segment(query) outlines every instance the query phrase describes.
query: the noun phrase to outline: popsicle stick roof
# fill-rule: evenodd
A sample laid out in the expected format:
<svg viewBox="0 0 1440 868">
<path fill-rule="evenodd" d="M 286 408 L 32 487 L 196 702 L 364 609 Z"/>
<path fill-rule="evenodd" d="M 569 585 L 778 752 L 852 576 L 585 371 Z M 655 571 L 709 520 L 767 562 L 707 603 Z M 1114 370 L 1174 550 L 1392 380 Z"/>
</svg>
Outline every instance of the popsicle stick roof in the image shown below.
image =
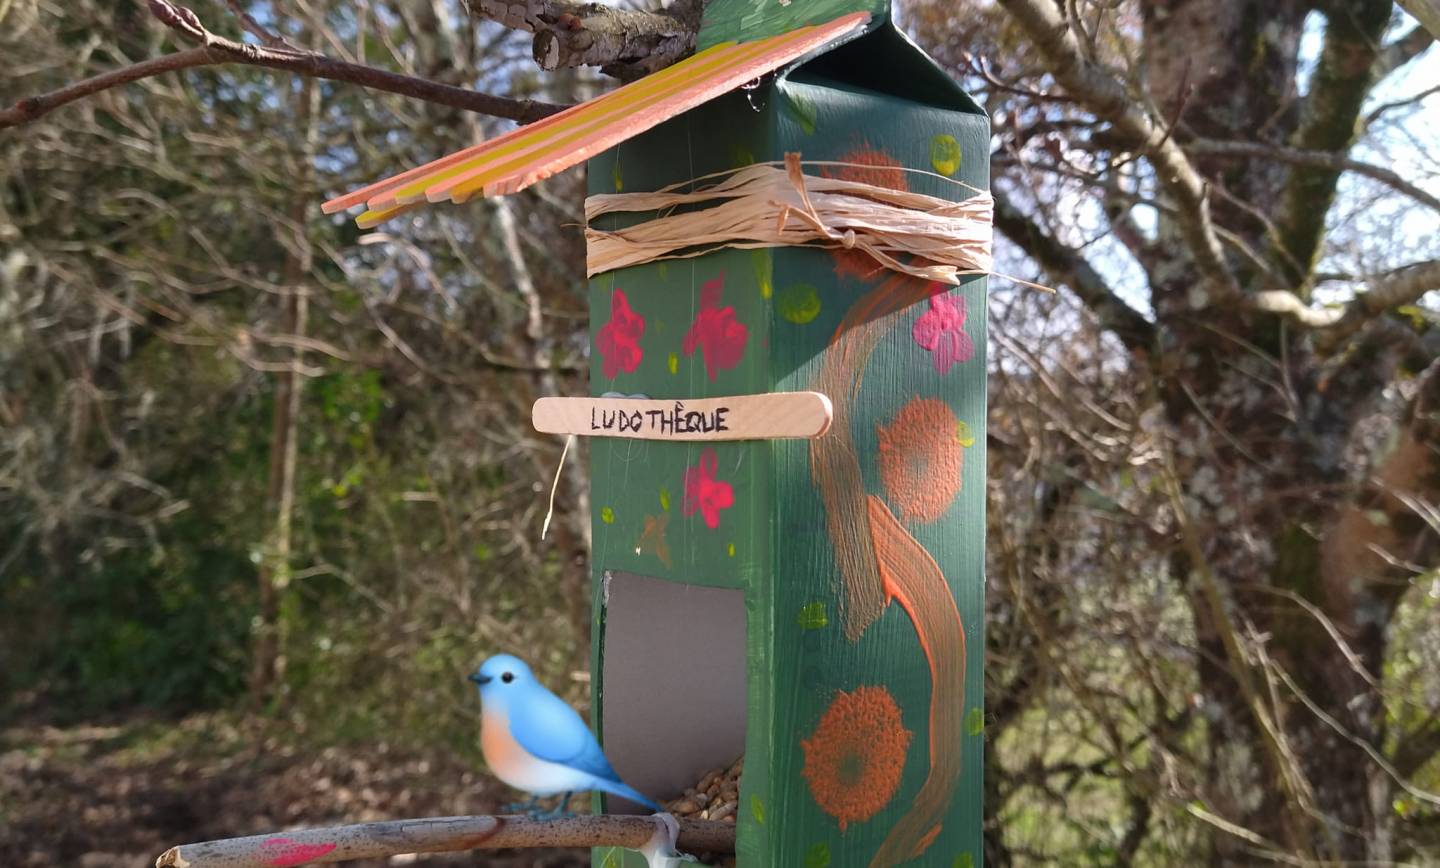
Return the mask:
<svg viewBox="0 0 1440 868">
<path fill-rule="evenodd" d="M 356 221 L 363 227 L 373 226 L 428 202 L 464 202 L 477 195 L 492 196 L 514 193 L 577 164 L 651 128 L 859 30 L 872 16 L 864 11 L 847 14 L 822 24 L 804 26 L 781 34 L 745 42 L 726 41 L 713 44 L 681 62 L 601 96 L 531 124 L 324 203 L 324 213 L 333 213 L 364 204 L 368 209 Z"/>
</svg>

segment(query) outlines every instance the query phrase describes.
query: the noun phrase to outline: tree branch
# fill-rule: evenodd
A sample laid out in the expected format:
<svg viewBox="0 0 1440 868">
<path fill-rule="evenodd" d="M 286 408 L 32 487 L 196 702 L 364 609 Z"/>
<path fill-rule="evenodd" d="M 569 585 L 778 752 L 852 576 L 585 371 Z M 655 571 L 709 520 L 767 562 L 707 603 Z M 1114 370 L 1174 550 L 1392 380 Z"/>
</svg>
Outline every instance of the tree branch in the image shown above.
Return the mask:
<svg viewBox="0 0 1440 868">
<path fill-rule="evenodd" d="M 1117 296 L 1083 256 L 1044 232 L 1042 228 L 1018 210 L 1003 192 L 994 189 L 994 225 L 1042 268 L 1051 279 L 1069 287 L 1094 314 L 1102 327 L 1112 332 L 1131 350 L 1149 350 L 1154 344 L 1154 326 Z"/>
<path fill-rule="evenodd" d="M 659 830 L 659 819 L 652 816 L 593 815 L 556 820 L 537 820 L 515 816 L 468 816 L 388 821 L 236 838 L 172 847 L 156 859 L 155 868 L 262 868 L 266 866 L 326 863 L 418 853 L 452 852 L 476 849 L 615 846 L 638 850 L 651 841 Z M 734 853 L 735 825 L 714 821 L 679 820 L 678 848 L 695 853 Z"/>
<path fill-rule="evenodd" d="M 1323 50 L 1301 112 L 1300 125 L 1290 140 L 1294 150 L 1345 153 L 1355 140 L 1361 108 L 1373 84 L 1381 51 L 1379 47 L 1392 7 L 1392 0 L 1358 0 L 1337 4 L 1328 11 Z M 1287 180 L 1277 224 L 1279 249 L 1274 256 L 1289 284 L 1300 289 L 1303 298 L 1308 296 L 1308 284 L 1317 258 L 1340 171 L 1335 168 L 1297 164 Z"/>
<path fill-rule="evenodd" d="M 266 28 L 244 9 L 239 0 L 226 0 L 226 5 L 239 20 L 243 29 L 255 36 L 265 45 L 273 48 L 300 49 L 282 37 Z"/>
<path fill-rule="evenodd" d="M 1427 515 L 1440 490 L 1440 418 L 1440 359 L 1436 359 L 1413 379 L 1407 404 L 1356 498 L 1341 505 L 1335 517 L 1322 532 L 1319 565 L 1323 592 L 1334 609 L 1339 630 L 1354 635 L 1372 626 L 1369 611 L 1392 609 L 1416 576 L 1410 564 L 1433 565 L 1440 554 L 1440 524 Z M 1413 760 L 1396 753 L 1396 766 L 1402 778 Z M 1379 677 L 1380 658 L 1367 661 L 1373 675 Z M 1364 385 L 1366 372 L 1362 370 L 1351 385 Z M 1416 743 L 1409 750 L 1418 752 L 1428 746 Z"/>
<path fill-rule="evenodd" d="M 1418 21 L 1430 33 L 1436 38 L 1440 40 L 1440 0 L 1397 0 L 1398 5 Z"/>
<path fill-rule="evenodd" d="M 1203 140 L 1186 141 L 1185 148 L 1190 153 L 1226 158 L 1249 159 L 1254 158 L 1275 160 L 1293 165 L 1324 169 L 1336 172 L 1350 171 L 1376 180 L 1439 212 L 1440 198 L 1408 182 L 1397 173 L 1389 169 L 1353 159 L 1331 151 L 1309 151 L 1258 142 Z"/>
<path fill-rule="evenodd" d="M 1242 290 L 1227 264 L 1211 218 L 1206 184 L 1169 132 L 1141 109 L 1126 88 L 1105 70 L 1087 61 L 1056 4 L 1050 0 L 998 0 L 1018 22 L 1046 59 L 1048 70 L 1065 89 L 1103 119 L 1110 121 L 1123 136 L 1135 142 L 1153 165 L 1158 183 L 1177 202 L 1176 221 L 1207 288 L 1209 305 L 1238 297 Z"/>
<path fill-rule="evenodd" d="M 674 63 L 693 52 L 703 4 L 697 0 L 682 0 L 655 12 L 612 8 L 598 3 L 573 3 L 566 0 L 465 0 L 471 13 L 534 34 L 533 53 L 536 63 L 545 70 L 583 66 L 600 66 L 603 72 L 625 80 L 633 80 Z"/>
<path fill-rule="evenodd" d="M 9 108 L 0 110 L 0 129 L 26 124 L 64 105 L 105 90 L 169 72 L 191 68 L 229 64 L 256 66 L 328 80 L 345 82 L 455 108 L 528 123 L 562 110 L 566 107 L 532 100 L 513 100 L 333 58 L 315 52 L 283 47 L 252 45 L 217 36 L 206 29 L 192 11 L 164 0 L 148 0 L 150 10 L 158 20 L 187 40 L 197 43 L 195 47 L 101 74 L 40 95 L 22 99 Z"/>
<path fill-rule="evenodd" d="M 47 93 L 21 99 L 6 109 L 0 109 L 0 129 L 17 126 L 31 122 L 61 106 L 105 90 L 166 73 L 191 68 L 217 64 L 207 48 L 197 47 L 140 62 L 127 67 L 98 75 Z"/>
<path fill-rule="evenodd" d="M 1393 753 L 1393 764 L 1398 772 L 1405 777 L 1412 777 L 1440 751 L 1440 725 L 1435 725 L 1440 722 L 1433 714 L 1425 726 L 1414 731 L 1399 740 Z"/>
<path fill-rule="evenodd" d="M 1340 340 L 1352 334 L 1366 322 L 1385 312 L 1416 301 L 1427 292 L 1440 290 L 1440 260 L 1417 263 L 1403 267 L 1372 281 L 1367 291 L 1356 295 L 1354 299 L 1342 307 L 1319 309 L 1309 307 L 1298 294 L 1287 290 L 1275 290 L 1260 292 L 1251 297 L 1251 306 L 1257 310 L 1289 316 L 1302 325 L 1329 330 L 1327 340 Z"/>
<path fill-rule="evenodd" d="M 1377 62 L 1375 74 L 1376 81 L 1382 80 L 1417 57 L 1431 46 L 1437 38 L 1435 34 L 1421 26 L 1417 26 L 1385 47 Z"/>
</svg>

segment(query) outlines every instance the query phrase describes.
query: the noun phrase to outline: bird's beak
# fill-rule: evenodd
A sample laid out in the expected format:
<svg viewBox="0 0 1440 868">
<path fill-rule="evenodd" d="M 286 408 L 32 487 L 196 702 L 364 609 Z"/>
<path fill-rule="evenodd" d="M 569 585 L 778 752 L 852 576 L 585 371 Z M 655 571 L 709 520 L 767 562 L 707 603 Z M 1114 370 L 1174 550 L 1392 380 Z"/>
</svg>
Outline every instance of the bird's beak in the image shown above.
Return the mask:
<svg viewBox="0 0 1440 868">
<path fill-rule="evenodd" d="M 467 679 L 479 685 L 484 685 L 493 680 L 491 676 L 484 676 L 476 673 L 467 676 Z"/>
</svg>

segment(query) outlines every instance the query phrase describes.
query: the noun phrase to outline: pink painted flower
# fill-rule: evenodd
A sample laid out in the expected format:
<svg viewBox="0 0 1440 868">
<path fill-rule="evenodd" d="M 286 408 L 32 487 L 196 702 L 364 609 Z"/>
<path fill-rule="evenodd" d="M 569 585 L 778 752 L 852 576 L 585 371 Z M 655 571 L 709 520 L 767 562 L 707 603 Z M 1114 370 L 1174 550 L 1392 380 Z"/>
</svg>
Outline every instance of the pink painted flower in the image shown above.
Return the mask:
<svg viewBox="0 0 1440 868">
<path fill-rule="evenodd" d="M 645 319 L 631 309 L 623 291 L 617 288 L 612 293 L 610 319 L 597 333 L 596 346 L 603 359 L 603 375 L 611 380 L 622 370 L 627 373 L 635 371 L 644 356 L 638 341 L 644 333 Z"/>
<path fill-rule="evenodd" d="M 259 856 L 265 865 L 275 868 L 283 868 L 300 865 L 328 854 L 337 848 L 337 843 L 304 844 L 285 837 L 273 837 L 264 841 L 261 846 Z"/>
<path fill-rule="evenodd" d="M 714 448 L 705 448 L 700 455 L 699 462 L 686 470 L 684 478 L 684 493 L 683 516 L 688 517 L 700 512 L 706 526 L 712 530 L 718 528 L 720 510 L 730 508 L 734 503 L 733 489 L 730 483 L 717 480 L 718 456 Z"/>
<path fill-rule="evenodd" d="M 720 276 L 702 285 L 700 296 L 700 309 L 693 324 L 684 338 L 682 348 L 687 356 L 692 355 L 698 346 L 702 349 L 709 379 L 714 382 L 718 371 L 736 367 L 742 359 L 748 337 L 748 328 L 736 320 L 733 306 L 719 307 L 724 277 L 723 272 Z"/>
<path fill-rule="evenodd" d="M 965 331 L 966 308 L 964 296 L 941 291 L 929 297 L 930 310 L 921 315 L 914 324 L 912 334 L 917 345 L 931 353 L 935 369 L 942 374 L 948 373 L 953 364 L 969 360 L 973 356 L 974 348 L 971 339 Z"/>
</svg>

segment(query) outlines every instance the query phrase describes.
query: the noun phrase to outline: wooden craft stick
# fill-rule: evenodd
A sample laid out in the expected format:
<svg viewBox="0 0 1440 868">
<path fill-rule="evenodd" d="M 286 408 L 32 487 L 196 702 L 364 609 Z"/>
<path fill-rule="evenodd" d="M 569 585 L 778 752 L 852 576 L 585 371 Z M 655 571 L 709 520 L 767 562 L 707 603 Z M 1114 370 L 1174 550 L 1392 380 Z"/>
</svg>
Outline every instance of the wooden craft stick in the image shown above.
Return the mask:
<svg viewBox="0 0 1440 868">
<path fill-rule="evenodd" d="M 589 398 L 540 398 L 532 408 L 532 423 L 536 430 L 545 433 L 616 437 L 670 441 L 717 441 L 767 439 L 813 439 L 823 436 L 829 428 L 834 414 L 831 402 L 825 395 L 815 392 L 790 392 L 693 399 Z"/>
</svg>

